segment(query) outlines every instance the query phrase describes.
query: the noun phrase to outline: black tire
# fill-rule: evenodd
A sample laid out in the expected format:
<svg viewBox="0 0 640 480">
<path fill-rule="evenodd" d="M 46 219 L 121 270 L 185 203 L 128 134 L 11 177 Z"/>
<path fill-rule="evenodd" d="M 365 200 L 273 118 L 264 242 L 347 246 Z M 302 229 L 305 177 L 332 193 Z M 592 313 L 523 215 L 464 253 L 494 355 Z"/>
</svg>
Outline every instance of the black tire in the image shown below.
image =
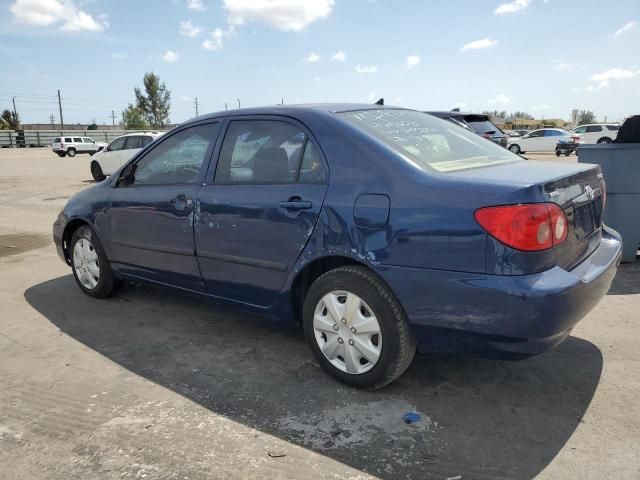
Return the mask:
<svg viewBox="0 0 640 480">
<path fill-rule="evenodd" d="M 64 152 L 58 152 L 57 155 L 62 158 L 66 156 L 66 153 Z"/>
<path fill-rule="evenodd" d="M 110 263 L 95 232 L 89 227 L 85 225 L 77 229 L 73 234 L 71 239 L 69 256 L 71 261 L 72 271 L 77 284 L 85 294 L 98 298 L 106 298 L 112 295 L 121 282 L 114 278 Z M 97 284 L 94 288 L 89 288 L 82 283 L 75 268 L 74 255 L 76 243 L 82 239 L 85 239 L 89 241 L 98 258 L 99 276 Z"/>
<path fill-rule="evenodd" d="M 556 150 L 555 153 L 558 158 L 561 154 L 560 150 Z"/>
<path fill-rule="evenodd" d="M 564 154 L 566 157 L 570 156 L 571 152 L 571 150 L 566 150 Z"/>
<path fill-rule="evenodd" d="M 601 144 L 612 143 L 612 139 L 607 137 L 602 137 L 604 138 L 600 138 L 597 142 L 597 144 Z"/>
<path fill-rule="evenodd" d="M 70 157 L 74 157 L 76 154 L 76 149 L 72 148 L 69 148 L 67 151 L 67 155 Z"/>
<path fill-rule="evenodd" d="M 322 275 L 314 281 L 306 295 L 303 310 L 303 325 L 306 339 L 315 357 L 323 369 L 336 379 L 348 385 L 359 388 L 378 389 L 397 379 L 409 366 L 415 354 L 416 342 L 408 324 L 406 316 L 399 302 L 393 293 L 376 274 L 361 266 L 345 266 L 330 271 Z M 382 346 L 379 358 L 372 368 L 364 373 L 352 374 L 343 371 L 334 366 L 323 354 L 314 335 L 313 320 L 316 307 L 325 294 L 338 290 L 353 293 L 362 299 L 372 310 L 379 323 L 382 340 Z"/>
<path fill-rule="evenodd" d="M 508 150 L 515 154 L 519 154 L 523 153 L 520 148 L 519 145 L 515 144 L 509 146 Z"/>
<path fill-rule="evenodd" d="M 92 161 L 90 166 L 90 170 L 93 177 L 95 181 L 101 181 L 105 179 L 106 177 L 103 173 L 103 172 L 100 165 L 97 161 Z"/>
</svg>

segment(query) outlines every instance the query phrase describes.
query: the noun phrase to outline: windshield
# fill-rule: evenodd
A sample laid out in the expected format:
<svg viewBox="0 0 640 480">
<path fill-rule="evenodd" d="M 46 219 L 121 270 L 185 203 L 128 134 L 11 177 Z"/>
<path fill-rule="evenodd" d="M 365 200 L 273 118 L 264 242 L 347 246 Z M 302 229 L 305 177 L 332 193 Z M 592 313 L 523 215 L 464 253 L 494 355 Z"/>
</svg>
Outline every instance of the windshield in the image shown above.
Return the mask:
<svg viewBox="0 0 640 480">
<path fill-rule="evenodd" d="M 441 172 L 449 172 L 504 163 L 521 161 L 522 159 L 503 148 L 465 129 L 425 113 L 409 110 L 380 109 L 340 113 L 342 117 L 370 133 L 383 142 L 409 156 L 413 163 L 423 169 L 431 168 Z"/>
</svg>

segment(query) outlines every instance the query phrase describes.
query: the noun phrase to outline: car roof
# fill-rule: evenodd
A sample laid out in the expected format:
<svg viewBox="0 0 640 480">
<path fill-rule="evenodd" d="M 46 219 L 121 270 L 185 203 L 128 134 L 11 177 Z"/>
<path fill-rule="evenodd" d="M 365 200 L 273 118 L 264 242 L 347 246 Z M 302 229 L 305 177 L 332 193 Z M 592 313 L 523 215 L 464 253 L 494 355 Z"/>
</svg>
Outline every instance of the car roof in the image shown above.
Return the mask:
<svg viewBox="0 0 640 480">
<path fill-rule="evenodd" d="M 385 109 L 394 110 L 414 110 L 405 107 L 356 103 L 325 103 L 321 104 L 293 104 L 269 106 L 246 108 L 214 112 L 190 119 L 186 123 L 196 121 L 240 115 L 288 115 L 295 116 L 305 114 L 325 115 L 330 115 L 352 111 L 375 110 L 381 110 Z"/>
<path fill-rule="evenodd" d="M 159 136 L 165 133 L 165 132 L 145 131 L 141 131 L 143 132 L 135 132 L 122 135 L 118 138 L 122 137 L 133 136 L 147 135 L 152 136 Z"/>
</svg>

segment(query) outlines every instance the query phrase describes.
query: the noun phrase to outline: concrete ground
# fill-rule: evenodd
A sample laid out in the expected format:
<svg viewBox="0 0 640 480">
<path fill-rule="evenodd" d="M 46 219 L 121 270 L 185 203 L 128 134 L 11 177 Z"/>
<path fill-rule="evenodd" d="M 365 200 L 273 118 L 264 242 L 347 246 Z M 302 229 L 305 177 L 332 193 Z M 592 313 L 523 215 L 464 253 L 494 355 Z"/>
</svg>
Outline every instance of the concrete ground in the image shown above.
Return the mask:
<svg viewBox="0 0 640 480">
<path fill-rule="evenodd" d="M 419 357 L 401 379 L 381 391 L 367 392 L 346 388 L 323 373 L 314 361 L 299 331 L 146 286 L 128 285 L 112 299 L 96 300 L 83 295 L 74 283 L 70 270 L 57 258 L 51 239 L 51 223 L 69 195 L 91 185 L 87 156 L 60 159 L 46 149 L 12 150 L 0 150 L 0 479 L 201 479 L 270 478 L 281 479 L 450 478 L 475 479 L 532 478 L 565 479 L 640 478 L 640 262 L 621 266 L 611 291 L 556 350 L 522 362 L 506 362 L 459 356 Z M 407 425 L 400 418 L 408 410 L 421 413 L 421 422 Z"/>
</svg>

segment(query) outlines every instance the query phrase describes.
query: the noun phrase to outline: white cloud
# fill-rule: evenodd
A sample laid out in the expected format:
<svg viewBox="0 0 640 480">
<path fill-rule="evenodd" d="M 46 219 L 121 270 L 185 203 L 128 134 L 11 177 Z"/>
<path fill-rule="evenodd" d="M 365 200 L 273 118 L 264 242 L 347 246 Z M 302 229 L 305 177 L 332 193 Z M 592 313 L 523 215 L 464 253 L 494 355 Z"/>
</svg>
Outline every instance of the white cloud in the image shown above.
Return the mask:
<svg viewBox="0 0 640 480">
<path fill-rule="evenodd" d="M 105 30 L 109 25 L 104 14 L 94 16 L 80 9 L 75 5 L 74 0 L 15 0 L 10 9 L 15 18 L 19 23 L 36 26 L 49 26 L 58 25 L 61 30 L 77 32 L 80 31 L 89 31 L 93 32 Z"/>
<path fill-rule="evenodd" d="M 187 8 L 192 10 L 199 11 L 204 11 L 206 10 L 206 6 L 204 4 L 202 0 L 187 0 Z"/>
<path fill-rule="evenodd" d="M 406 61 L 405 68 L 408 70 L 413 68 L 419 65 L 421 61 L 420 56 L 418 55 L 409 55 L 411 56 L 407 56 Z"/>
<path fill-rule="evenodd" d="M 530 0 L 515 0 L 509 3 L 505 3 L 501 4 L 495 9 L 494 14 L 499 15 L 504 15 L 521 11 L 526 9 L 530 5 Z"/>
<path fill-rule="evenodd" d="M 340 50 L 334 54 L 331 58 L 332 61 L 345 62 L 346 60 L 346 55 L 344 51 Z"/>
<path fill-rule="evenodd" d="M 187 20 L 188 21 L 180 21 L 180 27 L 179 34 L 190 38 L 194 38 L 198 36 L 202 32 L 202 28 L 197 26 L 193 25 L 191 21 Z"/>
<path fill-rule="evenodd" d="M 173 51 L 171 50 L 167 50 L 163 56 L 162 55 L 163 60 L 169 63 L 173 63 L 177 61 L 179 59 L 179 55 Z"/>
<path fill-rule="evenodd" d="M 591 77 L 591 81 L 603 83 L 604 82 L 609 82 L 613 80 L 623 80 L 630 79 L 640 74 L 640 71 L 634 71 L 626 69 L 619 68 L 615 68 L 596 74 Z"/>
<path fill-rule="evenodd" d="M 221 49 L 223 46 L 223 39 L 233 33 L 233 27 L 228 30 L 224 30 L 217 28 L 209 34 L 209 38 L 205 39 L 201 45 L 205 49 L 213 51 Z"/>
<path fill-rule="evenodd" d="M 231 25 L 240 25 L 251 22 L 259 22 L 284 31 L 299 31 L 304 29 L 312 23 L 328 16 L 331 12 L 335 3 L 334 0 L 224 0 L 223 5 L 229 14 L 228 21 Z"/>
<path fill-rule="evenodd" d="M 586 70 L 589 68 L 589 64 L 581 64 L 565 62 L 566 61 L 558 59 L 553 61 L 553 66 L 556 70 L 563 71 L 571 71 L 580 69 L 581 70 Z"/>
<path fill-rule="evenodd" d="M 129 54 L 126 52 L 113 52 L 109 55 L 114 59 L 123 59 L 128 58 Z"/>
<path fill-rule="evenodd" d="M 474 41 L 473 41 L 463 46 L 460 50 L 461 51 L 481 49 L 488 48 L 495 46 L 498 42 L 497 40 L 493 40 L 486 38 Z"/>
<path fill-rule="evenodd" d="M 365 66 L 361 66 L 359 63 L 355 68 L 356 72 L 360 74 L 367 74 L 376 73 L 377 71 L 377 66 L 373 65 Z"/>
<path fill-rule="evenodd" d="M 305 61 L 309 63 L 315 63 L 321 60 L 321 57 L 317 54 L 313 52 L 310 52 L 306 58 Z"/>
<path fill-rule="evenodd" d="M 532 110 L 536 111 L 540 111 L 549 110 L 551 107 L 547 104 L 540 104 L 542 105 L 537 105 L 532 107 Z"/>
<path fill-rule="evenodd" d="M 489 105 L 506 105 L 510 103 L 511 103 L 511 98 L 505 94 L 504 93 L 500 93 L 495 97 L 493 98 L 488 100 Z"/>
<path fill-rule="evenodd" d="M 637 21 L 630 21 L 617 30 L 614 34 L 614 36 L 618 36 L 632 29 L 637 25 Z"/>
</svg>

